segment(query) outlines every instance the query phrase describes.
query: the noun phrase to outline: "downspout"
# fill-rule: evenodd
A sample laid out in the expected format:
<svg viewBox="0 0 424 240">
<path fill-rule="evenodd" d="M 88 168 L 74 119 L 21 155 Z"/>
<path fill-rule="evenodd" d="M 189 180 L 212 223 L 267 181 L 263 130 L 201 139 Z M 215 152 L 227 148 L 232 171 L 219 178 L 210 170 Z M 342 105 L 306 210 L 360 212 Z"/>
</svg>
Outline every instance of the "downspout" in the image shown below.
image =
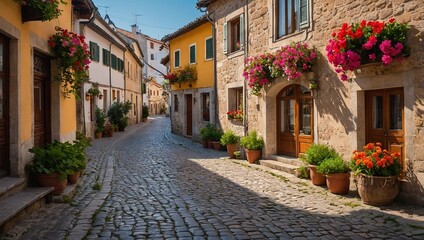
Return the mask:
<svg viewBox="0 0 424 240">
<path fill-rule="evenodd" d="M 112 64 L 111 59 L 112 61 L 112 42 L 109 47 L 109 85 L 110 83 L 109 88 L 110 91 L 109 92 L 110 97 L 109 98 L 110 103 L 109 108 L 112 104 L 112 75 L 111 77 L 112 70 L 111 66 Z"/>
<path fill-rule="evenodd" d="M 210 15 L 207 11 L 203 11 L 200 9 L 198 9 L 202 12 L 206 12 L 206 17 L 208 21 L 212 24 L 212 28 L 213 48 L 214 49 L 213 54 L 213 65 L 214 85 L 214 93 L 213 95 L 215 104 L 214 105 L 215 115 L 214 113 L 214 118 L 215 126 L 219 121 L 218 106 L 219 106 L 218 102 L 217 85 L 217 70 L 216 51 L 216 30 L 215 23 L 213 19 L 211 19 Z"/>
<path fill-rule="evenodd" d="M 125 103 L 127 99 L 126 98 L 126 90 L 127 92 L 126 85 L 126 81 L 125 66 L 125 62 L 126 58 L 125 58 L 127 50 L 124 51 L 123 60 L 123 66 L 124 70 L 123 68 L 124 80 L 124 101 Z"/>
<path fill-rule="evenodd" d="M 244 57 L 245 57 L 244 61 L 245 63 L 248 58 L 249 54 L 249 21 L 248 4 L 248 0 L 245 0 L 246 7 L 245 16 L 245 25 L 244 23 L 245 29 L 245 40 L 244 47 L 245 45 Z M 243 119 L 244 133 L 246 137 L 249 129 L 248 124 L 248 104 L 247 93 L 248 95 L 247 85 L 246 81 L 243 81 L 243 85 L 244 92 L 243 96 L 244 100 L 244 107 L 243 111 L 244 116 Z"/>
</svg>

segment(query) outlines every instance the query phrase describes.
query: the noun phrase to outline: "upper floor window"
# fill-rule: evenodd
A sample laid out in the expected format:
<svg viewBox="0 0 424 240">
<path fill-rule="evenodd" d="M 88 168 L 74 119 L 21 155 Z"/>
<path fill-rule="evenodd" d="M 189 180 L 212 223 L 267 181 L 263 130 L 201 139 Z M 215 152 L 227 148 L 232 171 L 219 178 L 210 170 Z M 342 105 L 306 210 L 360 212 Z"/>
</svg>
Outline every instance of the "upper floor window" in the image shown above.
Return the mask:
<svg viewBox="0 0 424 240">
<path fill-rule="evenodd" d="M 189 60 L 190 64 L 192 64 L 196 63 L 196 46 L 197 45 L 194 44 L 190 45 L 189 50 L 190 59 Z"/>
<path fill-rule="evenodd" d="M 282 37 L 293 33 L 303 28 L 308 27 L 308 0 L 277 0 L 275 6 L 275 13 L 276 17 L 275 24 L 276 22 L 275 30 L 277 39 Z"/>
<path fill-rule="evenodd" d="M 208 60 L 213 58 L 213 39 L 214 38 L 210 37 L 205 40 L 205 59 Z"/>
<path fill-rule="evenodd" d="M 174 67 L 176 68 L 180 67 L 180 50 L 176 50 L 175 52 L 174 50 Z"/>
<path fill-rule="evenodd" d="M 150 56 L 151 60 L 154 60 L 154 54 L 151 54 Z"/>
<path fill-rule="evenodd" d="M 99 45 L 97 43 L 89 41 L 91 42 L 89 42 L 90 50 L 90 56 L 91 60 L 98 62 L 100 60 Z"/>
<path fill-rule="evenodd" d="M 239 50 L 243 48 L 244 42 L 244 14 L 241 14 L 235 18 L 225 23 L 224 24 L 224 39 L 223 37 L 224 45 L 224 53 L 231 53 Z"/>
<path fill-rule="evenodd" d="M 111 56 L 109 51 L 108 50 L 103 48 L 102 50 L 103 52 L 103 64 L 107 66 L 110 66 L 110 63 L 111 59 L 110 61 Z"/>
<path fill-rule="evenodd" d="M 150 42 L 150 48 L 153 49 L 154 49 L 154 43 L 152 42 Z"/>
</svg>

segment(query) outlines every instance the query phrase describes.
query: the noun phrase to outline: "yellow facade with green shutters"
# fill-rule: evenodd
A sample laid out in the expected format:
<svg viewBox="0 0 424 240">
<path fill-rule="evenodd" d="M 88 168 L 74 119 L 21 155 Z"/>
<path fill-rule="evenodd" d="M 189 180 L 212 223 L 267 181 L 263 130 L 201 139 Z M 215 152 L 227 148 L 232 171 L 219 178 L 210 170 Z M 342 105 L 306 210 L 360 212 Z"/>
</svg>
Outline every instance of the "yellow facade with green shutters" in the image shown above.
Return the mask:
<svg viewBox="0 0 424 240">
<path fill-rule="evenodd" d="M 213 49 L 209 48 L 208 59 L 206 55 L 207 54 L 206 43 L 213 45 L 212 32 L 212 26 L 210 22 L 206 21 L 201 25 L 170 40 L 169 39 L 170 51 L 169 50 L 170 58 L 170 72 L 174 73 L 188 65 L 196 67 L 197 73 L 197 80 L 192 83 L 190 88 L 188 83 L 177 84 L 172 84 L 171 90 L 180 90 L 192 88 L 202 88 L 214 86 L 213 63 Z M 190 64 L 190 47 L 192 47 L 195 46 L 195 62 Z M 179 51 L 179 67 L 174 66 L 177 60 L 176 59 L 176 52 Z M 212 51 L 212 56 L 211 58 L 210 51 Z"/>
</svg>

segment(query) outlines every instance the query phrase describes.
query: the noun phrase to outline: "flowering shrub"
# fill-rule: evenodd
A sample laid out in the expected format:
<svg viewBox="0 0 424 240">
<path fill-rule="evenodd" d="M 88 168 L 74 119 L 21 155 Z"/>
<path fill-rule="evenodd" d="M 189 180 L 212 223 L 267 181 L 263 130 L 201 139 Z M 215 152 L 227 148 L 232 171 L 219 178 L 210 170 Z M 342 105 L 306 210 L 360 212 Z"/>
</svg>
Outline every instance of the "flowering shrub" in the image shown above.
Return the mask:
<svg viewBox="0 0 424 240">
<path fill-rule="evenodd" d="M 183 68 L 173 73 L 169 73 L 163 77 L 166 79 L 168 79 L 170 84 L 174 84 L 177 83 L 179 84 L 184 83 L 186 82 L 191 83 L 197 80 L 197 71 L 195 66 L 190 66 L 188 65 Z"/>
<path fill-rule="evenodd" d="M 262 88 L 264 86 L 272 82 L 275 78 L 287 76 L 288 81 L 289 80 L 295 81 L 300 79 L 302 75 L 302 72 L 310 72 L 316 63 L 316 53 L 314 49 L 310 49 L 306 43 L 293 43 L 283 47 L 275 53 L 268 53 L 253 57 L 249 57 L 246 62 L 243 74 L 243 76 L 248 82 L 249 87 L 252 88 L 252 94 L 257 95 Z"/>
<path fill-rule="evenodd" d="M 337 73 L 341 73 L 340 78 L 344 81 L 348 80 L 347 71 L 353 71 L 359 68 L 361 64 L 373 62 L 382 62 L 386 65 L 390 64 L 395 59 L 400 59 L 409 56 L 409 49 L 406 38 L 409 27 L 406 23 L 397 23 L 394 19 L 390 19 L 388 23 L 376 21 L 368 21 L 363 20 L 362 22 L 349 25 L 345 22 L 337 33 L 334 32 L 326 47 L 328 61 L 333 64 Z"/>
<path fill-rule="evenodd" d="M 354 151 L 350 165 L 355 174 L 361 173 L 372 176 L 395 176 L 400 174 L 402 170 L 402 167 L 399 159 L 401 154 L 397 153 L 389 153 L 386 149 L 382 149 L 381 143 L 369 143 L 363 147 L 363 151 L 361 152 Z"/>
<path fill-rule="evenodd" d="M 169 73 L 165 75 L 164 78 L 168 80 L 170 84 L 172 84 L 176 83 L 176 82 L 178 78 L 178 76 L 174 73 Z"/>
<path fill-rule="evenodd" d="M 66 98 L 70 92 L 77 96 L 79 90 L 84 82 L 88 81 L 88 76 L 86 70 L 88 70 L 90 62 L 89 58 L 90 54 L 88 46 L 85 42 L 85 37 L 61 28 L 56 27 L 57 32 L 49 38 L 48 44 L 55 54 L 59 61 L 59 79 L 63 82 L 64 95 Z"/>
<path fill-rule="evenodd" d="M 228 111 L 227 113 L 228 119 L 231 119 L 229 120 L 233 119 L 242 120 L 243 118 L 243 111 L 241 110 L 234 110 L 232 111 Z"/>
<path fill-rule="evenodd" d="M 42 14 L 42 21 L 49 21 L 58 18 L 61 14 L 62 10 L 59 9 L 59 5 L 62 4 L 67 4 L 66 1 L 62 0 L 15 0 L 22 5 L 26 5 L 41 10 Z"/>
</svg>

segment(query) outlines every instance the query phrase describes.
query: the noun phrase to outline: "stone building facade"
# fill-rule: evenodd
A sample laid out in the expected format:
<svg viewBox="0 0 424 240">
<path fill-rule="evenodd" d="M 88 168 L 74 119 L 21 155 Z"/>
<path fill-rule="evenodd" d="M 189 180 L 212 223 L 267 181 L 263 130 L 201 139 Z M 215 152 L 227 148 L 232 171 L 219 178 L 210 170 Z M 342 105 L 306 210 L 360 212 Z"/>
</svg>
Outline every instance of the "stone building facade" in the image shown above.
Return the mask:
<svg viewBox="0 0 424 240">
<path fill-rule="evenodd" d="M 388 148 L 402 153 L 407 174 L 406 180 L 402 185 L 402 195 L 415 202 L 424 202 L 424 132 L 423 102 L 424 92 L 424 45 L 422 41 L 424 29 L 424 8 L 419 0 L 405 0 L 375 1 L 369 0 L 348 2 L 336 0 L 300 0 L 294 6 L 294 23 L 285 29 L 279 28 L 278 6 L 293 2 L 285 0 L 200 0 L 197 4 L 199 8 L 205 9 L 214 22 L 216 33 L 216 62 L 219 121 L 223 129 L 231 129 L 242 135 L 255 129 L 264 137 L 265 143 L 262 157 L 267 158 L 272 155 L 288 155 L 299 156 L 310 143 L 323 143 L 334 147 L 346 160 L 350 159 L 353 150 L 362 148 L 367 142 L 380 140 L 391 143 Z M 332 33 L 339 29 L 343 23 L 351 23 L 363 20 L 375 20 L 387 22 L 391 17 L 400 22 L 407 22 L 411 27 L 408 37 L 408 42 L 411 48 L 411 55 L 400 63 L 394 63 L 388 67 L 378 64 L 364 66 L 352 75 L 352 81 L 341 82 L 327 58 L 325 47 Z M 268 52 L 273 52 L 290 43 L 299 41 L 306 42 L 319 51 L 318 62 L 314 75 L 319 83 L 319 90 L 312 94 L 308 101 L 302 98 L 308 91 L 308 75 L 298 82 L 291 82 L 284 78 L 278 79 L 263 89 L 259 97 L 251 95 L 242 75 L 245 60 L 249 57 Z M 393 130 L 384 123 L 384 136 L 375 136 L 370 133 L 372 113 L 369 107 L 376 98 L 388 106 L 392 106 L 391 111 L 398 105 L 398 121 L 397 142 L 387 140 Z M 292 100 L 294 104 L 293 111 L 298 115 L 301 110 L 294 107 L 307 105 L 310 122 L 309 130 L 294 134 L 294 139 L 281 143 L 281 131 L 284 120 L 281 114 L 283 102 L 288 102 L 290 108 Z M 234 108 L 234 93 L 243 94 L 236 102 L 243 101 L 244 120 L 243 124 L 235 123 L 227 119 L 226 112 Z M 301 142 L 304 135 L 310 135 L 309 141 Z M 292 90 L 296 93 L 292 99 L 288 94 Z M 287 29 L 291 34 L 280 34 Z M 394 119 L 391 114 L 383 119 Z M 233 38 L 239 40 L 239 44 L 234 44 Z M 233 29 L 241 29 L 237 35 Z"/>
</svg>

